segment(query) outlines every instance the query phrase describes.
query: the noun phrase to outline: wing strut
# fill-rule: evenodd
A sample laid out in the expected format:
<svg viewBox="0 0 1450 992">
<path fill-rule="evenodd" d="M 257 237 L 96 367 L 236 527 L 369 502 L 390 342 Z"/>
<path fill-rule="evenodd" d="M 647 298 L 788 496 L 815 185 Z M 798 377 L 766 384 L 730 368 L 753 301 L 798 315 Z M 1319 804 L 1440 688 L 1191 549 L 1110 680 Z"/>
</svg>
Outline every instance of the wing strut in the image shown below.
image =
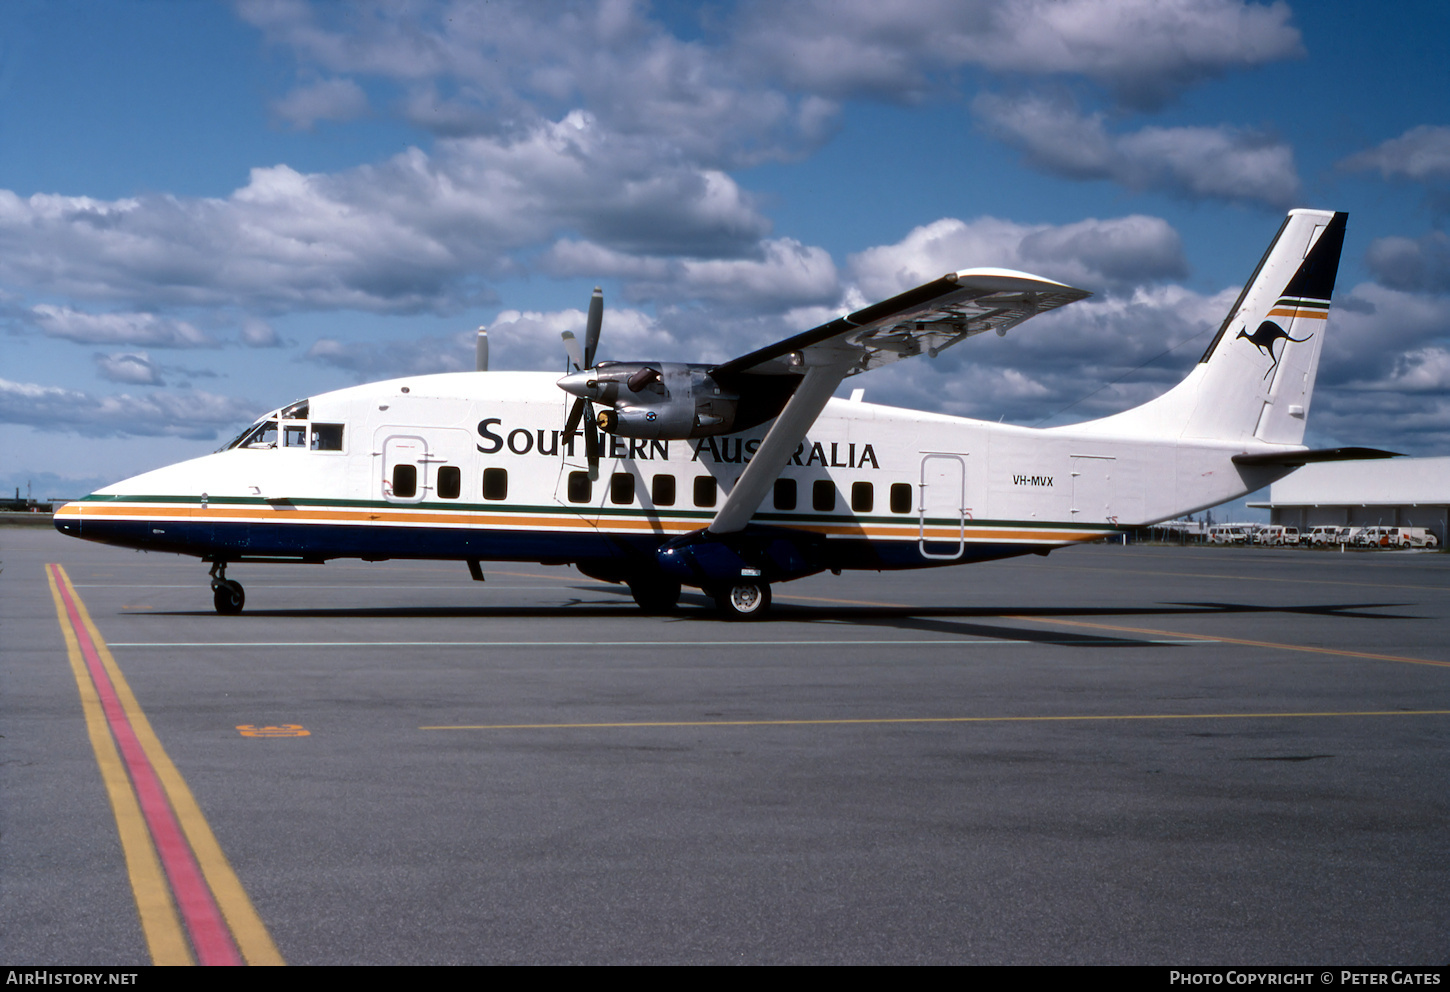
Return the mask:
<svg viewBox="0 0 1450 992">
<path fill-rule="evenodd" d="M 733 533 L 745 527 L 840 383 L 859 360 L 859 354 L 835 352 L 829 364 L 813 364 L 806 372 L 801 383 L 774 423 L 707 530 L 713 534 Z"/>
</svg>

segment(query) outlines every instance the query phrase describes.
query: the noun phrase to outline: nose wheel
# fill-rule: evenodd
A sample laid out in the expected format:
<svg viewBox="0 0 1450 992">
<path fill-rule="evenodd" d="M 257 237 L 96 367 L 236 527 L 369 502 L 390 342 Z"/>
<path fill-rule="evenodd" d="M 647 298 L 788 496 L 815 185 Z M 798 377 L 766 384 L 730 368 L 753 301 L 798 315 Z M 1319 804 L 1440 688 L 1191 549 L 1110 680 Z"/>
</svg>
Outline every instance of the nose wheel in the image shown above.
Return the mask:
<svg viewBox="0 0 1450 992">
<path fill-rule="evenodd" d="M 225 577 L 226 563 L 215 563 L 210 574 L 216 612 L 223 615 L 236 615 L 242 612 L 245 601 L 244 589 L 240 583 Z"/>
<path fill-rule="evenodd" d="M 713 594 L 718 610 L 726 620 L 747 620 L 760 619 L 768 612 L 771 600 L 770 588 L 767 583 L 747 581 L 716 589 Z"/>
</svg>

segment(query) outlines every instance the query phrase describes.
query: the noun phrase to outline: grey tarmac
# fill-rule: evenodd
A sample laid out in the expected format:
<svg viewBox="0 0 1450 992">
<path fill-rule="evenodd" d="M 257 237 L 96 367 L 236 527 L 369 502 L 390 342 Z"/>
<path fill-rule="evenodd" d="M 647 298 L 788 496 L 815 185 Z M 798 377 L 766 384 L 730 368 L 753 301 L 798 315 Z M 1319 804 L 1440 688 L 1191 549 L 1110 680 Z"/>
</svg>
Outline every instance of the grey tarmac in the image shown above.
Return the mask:
<svg viewBox="0 0 1450 992">
<path fill-rule="evenodd" d="M 486 583 L 471 582 L 463 563 L 407 562 L 231 566 L 248 593 L 243 615 L 216 616 L 201 563 L 80 543 L 43 529 L 0 527 L 0 934 L 5 960 L 37 964 L 147 964 L 147 949 L 44 568 L 63 565 L 287 963 L 856 963 L 1435 964 L 1450 958 L 1450 643 L 1450 554 L 1093 546 L 996 563 L 907 573 L 827 575 L 779 586 L 769 621 L 728 625 L 690 593 L 673 616 L 642 616 L 624 590 L 557 567 L 485 564 Z M 294 726 L 308 737 L 245 737 L 237 728 Z"/>
</svg>

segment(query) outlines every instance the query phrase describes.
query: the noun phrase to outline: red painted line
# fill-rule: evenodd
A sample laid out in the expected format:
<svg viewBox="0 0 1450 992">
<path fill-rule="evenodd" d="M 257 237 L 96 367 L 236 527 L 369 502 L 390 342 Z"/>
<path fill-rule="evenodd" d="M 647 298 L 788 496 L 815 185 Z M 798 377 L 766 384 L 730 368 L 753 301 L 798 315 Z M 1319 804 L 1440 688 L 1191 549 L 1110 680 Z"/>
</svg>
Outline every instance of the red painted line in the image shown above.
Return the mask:
<svg viewBox="0 0 1450 992">
<path fill-rule="evenodd" d="M 58 566 L 50 565 L 87 667 L 100 698 L 104 712 L 132 780 L 146 824 L 169 881 L 181 917 L 191 939 L 200 965 L 242 965 L 242 958 L 167 798 L 154 768 L 145 753 L 109 677 Z"/>
</svg>

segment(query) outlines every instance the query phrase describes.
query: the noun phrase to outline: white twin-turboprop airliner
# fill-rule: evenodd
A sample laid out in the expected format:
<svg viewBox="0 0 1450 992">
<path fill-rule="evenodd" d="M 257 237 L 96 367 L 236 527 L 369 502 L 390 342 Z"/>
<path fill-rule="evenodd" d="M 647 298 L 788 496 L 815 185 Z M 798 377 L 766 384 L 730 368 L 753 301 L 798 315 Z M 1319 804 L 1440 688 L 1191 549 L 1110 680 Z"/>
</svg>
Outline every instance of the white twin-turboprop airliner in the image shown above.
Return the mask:
<svg viewBox="0 0 1450 992">
<path fill-rule="evenodd" d="M 923 568 L 1046 552 L 1216 505 L 1262 487 L 1307 462 L 1389 453 L 1360 449 L 1310 450 L 1301 445 L 1345 229 L 1345 213 L 1292 211 L 1198 364 L 1183 382 L 1151 402 L 1111 417 L 1066 427 L 1033 429 L 831 398 L 843 379 L 898 360 L 939 351 L 991 328 L 1001 334 L 1030 317 L 1089 296 L 1089 292 L 1021 272 L 987 268 L 960 271 L 721 365 L 595 361 L 603 299 L 594 292 L 583 346 L 566 332 L 571 374 L 488 371 L 407 377 L 320 394 L 268 413 L 217 453 L 136 476 L 59 508 L 54 523 L 65 534 L 128 547 L 193 555 L 209 563 L 216 610 L 240 613 L 244 589 L 225 570 L 237 563 L 409 558 L 459 560 L 480 580 L 483 561 L 570 563 L 596 579 L 626 583 L 640 607 L 657 612 L 675 607 L 683 585 L 701 588 L 729 618 L 759 617 L 770 607 L 770 585 L 828 570 Z"/>
</svg>

